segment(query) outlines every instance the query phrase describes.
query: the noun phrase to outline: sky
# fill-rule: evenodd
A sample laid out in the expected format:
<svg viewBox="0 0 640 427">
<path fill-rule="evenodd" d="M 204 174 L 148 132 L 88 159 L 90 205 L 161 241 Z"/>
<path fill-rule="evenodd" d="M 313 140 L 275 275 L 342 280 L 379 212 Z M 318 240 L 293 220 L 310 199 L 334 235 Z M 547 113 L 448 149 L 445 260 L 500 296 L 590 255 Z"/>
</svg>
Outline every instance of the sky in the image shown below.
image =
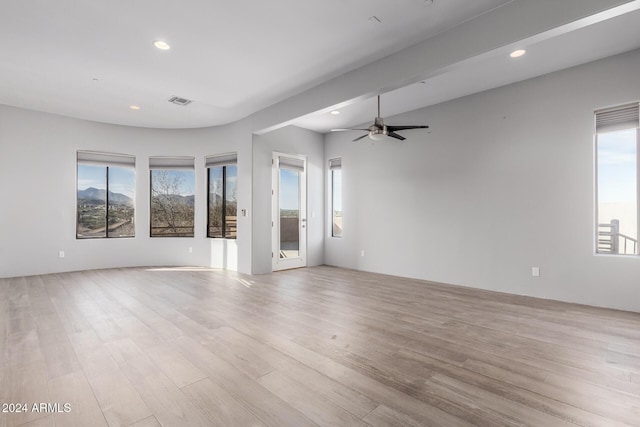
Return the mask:
<svg viewBox="0 0 640 427">
<path fill-rule="evenodd" d="M 282 168 L 280 171 L 280 209 L 289 210 L 299 210 L 299 172 L 292 170 Z"/>
<path fill-rule="evenodd" d="M 110 192 L 123 194 L 133 199 L 135 192 L 135 169 L 129 168 L 109 167 L 109 173 L 110 177 L 109 188 Z M 106 187 L 106 172 L 104 166 L 82 165 L 81 163 L 78 167 L 78 190 L 84 190 L 91 187 L 104 190 Z M 185 196 L 194 195 L 194 171 L 188 170 L 169 170 L 167 172 L 169 179 L 177 179 L 180 183 L 178 194 Z"/>
<path fill-rule="evenodd" d="M 333 193 L 332 206 L 332 211 L 342 211 L 342 171 L 339 169 L 334 170 L 332 188 Z"/>
<path fill-rule="evenodd" d="M 280 169 L 280 194 L 281 192 L 280 208 L 288 210 L 299 210 L 299 204 L 298 200 L 299 196 L 299 174 L 295 171 L 282 168 L 284 169 Z M 342 211 L 342 176 L 341 171 L 336 171 L 339 172 L 334 175 L 334 183 L 333 192 L 335 190 L 333 202 L 333 210 Z"/>
<path fill-rule="evenodd" d="M 599 134 L 597 142 L 598 152 L 598 201 L 606 203 L 615 202 L 634 202 L 637 198 L 637 164 L 636 129 Z"/>
<path fill-rule="evenodd" d="M 227 185 L 226 196 L 227 200 L 237 200 L 237 166 L 232 166 L 228 165 L 226 168 L 226 177 Z M 209 169 L 209 183 L 210 187 L 209 191 L 222 197 L 222 167 L 214 167 Z"/>
<path fill-rule="evenodd" d="M 110 167 L 110 181 L 109 190 L 113 193 L 118 193 L 123 194 L 133 199 L 135 191 L 135 170 L 131 168 L 126 168 Z M 91 187 L 104 190 L 106 189 L 106 168 L 102 166 L 82 165 L 81 163 L 78 167 L 78 190 L 84 190 Z"/>
<path fill-rule="evenodd" d="M 158 170 L 158 172 L 166 172 L 167 176 L 169 180 L 176 180 L 179 184 L 178 189 L 176 193 L 182 196 L 189 196 L 195 194 L 194 188 L 195 184 L 195 174 L 193 170 Z"/>
</svg>

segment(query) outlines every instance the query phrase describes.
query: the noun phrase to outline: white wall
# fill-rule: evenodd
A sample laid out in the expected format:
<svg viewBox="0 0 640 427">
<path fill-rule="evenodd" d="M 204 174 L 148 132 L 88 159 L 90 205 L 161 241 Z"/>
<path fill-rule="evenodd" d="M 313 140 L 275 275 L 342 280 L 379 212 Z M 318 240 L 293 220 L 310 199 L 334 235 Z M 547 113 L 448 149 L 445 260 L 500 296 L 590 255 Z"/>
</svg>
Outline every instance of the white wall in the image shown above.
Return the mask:
<svg viewBox="0 0 640 427">
<path fill-rule="evenodd" d="M 387 119 L 390 124 L 430 124 L 430 131 L 406 131 L 407 142 L 350 143 L 356 133 L 335 133 L 326 135 L 325 159 L 343 156 L 344 214 L 344 235 L 342 239 L 327 238 L 325 244 L 325 262 L 332 265 L 546 298 L 639 311 L 640 257 L 594 256 L 593 113 L 595 109 L 640 100 L 640 50 L 604 60 Z M 541 277 L 531 277 L 532 266 L 541 267 Z"/>
<path fill-rule="evenodd" d="M 237 242 L 206 238 L 206 174 L 203 156 L 236 151 L 238 155 L 238 208 L 251 210 L 251 131 L 247 120 L 216 128 L 181 130 L 158 130 L 102 124 L 4 106 L 0 106 L 0 277 L 7 277 L 87 269 L 147 265 L 190 265 L 223 267 L 249 273 L 251 266 L 251 219 L 239 217 Z M 90 150 L 132 154 L 136 156 L 136 237 L 132 239 L 75 240 L 76 150 Z M 148 156 L 191 155 L 196 157 L 195 238 L 149 238 L 149 187 Z M 65 259 L 58 258 L 58 251 L 65 251 Z"/>
<path fill-rule="evenodd" d="M 253 266 L 251 271 L 255 274 L 272 272 L 272 239 L 271 214 L 272 156 L 274 151 L 289 154 L 298 154 L 307 156 L 307 262 L 308 266 L 321 265 L 324 261 L 324 174 L 323 170 L 324 160 L 324 153 L 323 136 L 315 132 L 293 126 L 289 126 L 263 135 L 254 135 L 253 140 L 253 206 L 254 212 L 253 219 Z"/>
<path fill-rule="evenodd" d="M 252 138 L 249 120 L 216 128 L 171 131 L 114 126 L 0 106 L 0 277 L 86 269 L 144 265 L 202 265 L 237 267 L 241 272 L 263 273 L 271 270 L 271 152 L 276 151 L 308 155 L 309 234 L 308 265 L 327 264 L 527 295 L 640 311 L 637 285 L 640 281 L 640 258 L 594 256 L 593 161 L 593 110 L 640 99 L 640 50 L 535 79 L 387 119 L 391 123 L 429 123 L 431 132 L 407 131 L 408 143 L 351 144 L 352 134 L 330 134 L 325 137 L 293 126 Z M 80 149 L 129 153 L 137 156 L 136 239 L 75 240 L 76 151 Z M 147 162 L 149 155 L 196 155 L 196 238 L 148 238 L 149 186 Z M 248 209 L 249 217 L 239 219 L 237 251 L 230 241 L 227 255 L 220 251 L 222 242 L 205 238 L 206 213 L 204 155 L 237 151 L 239 160 L 239 209 Z M 344 238 L 323 238 L 328 232 L 324 188 L 327 160 L 336 157 L 343 157 L 344 205 Z M 531 266 L 541 267 L 541 278 L 531 278 Z M 58 259 L 59 250 L 65 250 L 66 258 Z"/>
</svg>

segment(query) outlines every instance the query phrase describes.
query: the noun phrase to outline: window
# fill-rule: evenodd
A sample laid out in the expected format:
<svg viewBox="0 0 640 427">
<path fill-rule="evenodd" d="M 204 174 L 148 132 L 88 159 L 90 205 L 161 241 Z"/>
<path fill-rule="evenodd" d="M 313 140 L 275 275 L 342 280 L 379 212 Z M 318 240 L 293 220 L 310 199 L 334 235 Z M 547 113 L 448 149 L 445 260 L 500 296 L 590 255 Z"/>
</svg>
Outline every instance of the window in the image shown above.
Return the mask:
<svg viewBox="0 0 640 427">
<path fill-rule="evenodd" d="M 596 189 L 597 227 L 596 236 L 598 253 L 629 255 L 638 255 L 638 142 L 639 108 L 637 103 L 603 110 L 596 111 L 596 174 L 597 178 Z"/>
<path fill-rule="evenodd" d="M 150 157 L 149 161 L 150 171 L 151 192 L 150 237 L 194 237 L 194 185 L 195 181 L 194 172 L 194 157 Z"/>
<path fill-rule="evenodd" d="M 218 238 L 236 239 L 237 233 L 237 154 L 232 154 L 217 156 L 211 156 L 206 158 L 206 164 L 208 176 L 208 218 L 207 237 Z"/>
<path fill-rule="evenodd" d="M 342 209 L 342 173 L 341 158 L 336 158 L 329 161 L 331 193 L 332 230 L 331 235 L 334 237 L 342 237 L 343 224 Z"/>
<path fill-rule="evenodd" d="M 77 210 L 76 235 L 77 239 L 98 238 L 134 237 L 135 233 L 134 212 L 135 167 L 135 157 L 126 155 L 101 153 L 85 151 L 77 151 Z"/>
</svg>

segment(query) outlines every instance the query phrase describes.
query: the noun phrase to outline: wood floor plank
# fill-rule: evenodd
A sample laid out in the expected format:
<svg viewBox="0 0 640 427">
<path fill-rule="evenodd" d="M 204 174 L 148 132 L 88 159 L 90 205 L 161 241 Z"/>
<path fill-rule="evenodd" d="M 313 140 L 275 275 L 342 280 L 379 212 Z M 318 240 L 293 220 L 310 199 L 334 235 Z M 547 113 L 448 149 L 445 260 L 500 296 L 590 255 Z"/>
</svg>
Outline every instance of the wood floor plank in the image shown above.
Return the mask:
<svg viewBox="0 0 640 427">
<path fill-rule="evenodd" d="M 55 427 L 55 420 L 53 415 L 49 415 L 24 424 L 22 424 L 18 427 Z"/>
<path fill-rule="evenodd" d="M 570 421 L 564 420 L 542 411 L 533 411 L 524 403 L 520 403 L 475 386 L 446 376 L 441 374 L 437 374 L 429 380 L 430 392 L 447 401 L 473 408 L 472 412 L 476 413 L 478 417 L 478 424 L 485 423 L 489 425 L 508 425 L 517 426 L 522 424 L 523 414 L 527 413 L 527 424 L 544 426 L 548 425 L 568 427 L 574 424 Z"/>
<path fill-rule="evenodd" d="M 208 378 L 199 381 L 182 388 L 182 391 L 188 396 L 206 413 L 210 420 L 212 426 L 218 426 L 222 427 L 234 425 L 242 426 L 261 427 L 266 425 L 261 421 L 221 387 Z"/>
<path fill-rule="evenodd" d="M 109 319 L 102 319 L 90 321 L 92 328 L 103 342 L 107 342 L 112 341 L 118 339 L 126 338 L 126 336 L 120 327 L 113 320 Z"/>
<path fill-rule="evenodd" d="M 217 330 L 211 332 L 207 335 L 209 338 L 200 342 L 203 346 L 253 379 L 259 378 L 275 370 L 277 367 L 269 363 L 269 353 L 257 345 L 248 344 L 241 336 L 243 334 L 232 334 L 231 339 L 227 330 L 221 331 Z"/>
<path fill-rule="evenodd" d="M 291 380 L 295 380 L 302 383 L 317 395 L 322 396 L 360 419 L 364 417 L 376 408 L 380 404 L 360 393 L 320 373 L 314 369 L 298 362 L 292 359 L 283 368 L 280 372 Z"/>
<path fill-rule="evenodd" d="M 538 393 L 528 389 L 534 387 L 537 382 L 533 379 L 526 380 L 524 388 L 512 382 L 516 375 L 510 375 L 508 379 L 504 377 L 494 376 L 490 373 L 476 372 L 470 369 L 460 369 L 424 355 L 411 352 L 403 352 L 398 356 L 414 359 L 417 364 L 424 364 L 433 366 L 435 371 L 468 384 L 470 388 L 475 386 L 507 399 L 524 404 L 532 411 L 537 411 L 549 414 L 561 420 L 588 426 L 593 425 L 617 425 L 618 423 L 612 419 L 600 416 L 593 412 L 583 410 L 562 400 L 558 400 L 548 395 Z M 431 387 L 426 389 L 431 391 Z"/>
<path fill-rule="evenodd" d="M 88 379 L 101 409 L 110 427 L 119 426 L 127 426 L 133 423 L 150 417 L 152 413 L 133 386 L 120 370 L 113 372 L 98 372 L 92 375 L 88 375 Z"/>
<path fill-rule="evenodd" d="M 129 361 L 129 360 L 141 358 L 145 356 L 145 352 L 138 346 L 139 341 L 129 338 L 112 341 L 105 344 L 105 346 L 108 350 L 111 356 L 118 364 L 122 365 Z"/>
<path fill-rule="evenodd" d="M 360 424 L 360 419 L 329 400 L 322 395 L 316 393 L 311 389 L 300 382 L 296 381 L 277 370 L 259 378 L 258 382 L 273 393 L 278 396 L 319 425 L 328 426 L 355 426 Z"/>
<path fill-rule="evenodd" d="M 48 377 L 51 379 L 61 376 L 77 372 L 81 370 L 81 368 L 74 350 L 65 333 L 60 331 L 57 333 L 50 333 L 39 335 L 40 341 L 40 347 L 46 363 Z"/>
<path fill-rule="evenodd" d="M 180 388 L 206 378 L 205 374 L 186 359 L 178 352 L 168 345 L 161 345 L 149 349 L 145 352 L 166 375 Z"/>
<path fill-rule="evenodd" d="M 176 342 L 184 356 L 201 369 L 206 372 L 211 380 L 220 385 L 223 389 L 237 400 L 265 424 L 269 426 L 311 426 L 315 424 L 294 408 L 289 405 L 277 396 L 271 393 L 251 378 L 198 343 L 187 337 L 180 337 Z"/>
<path fill-rule="evenodd" d="M 356 390 L 373 400 L 378 401 L 402 414 L 425 425 L 444 426 L 474 426 L 473 422 L 466 420 L 423 401 L 387 385 L 381 383 L 353 369 L 329 359 L 317 369 L 322 373 L 352 389 Z"/>
<path fill-rule="evenodd" d="M 41 350 L 37 331 L 30 331 L 32 332 L 13 334 L 8 336 L 6 341 L 7 345 L 5 364 L 8 367 L 19 366 L 25 364 L 40 362 L 44 362 L 44 357 Z"/>
<path fill-rule="evenodd" d="M 129 381 L 124 375 L 106 347 L 94 331 L 86 331 L 72 334 L 71 341 L 82 367 L 102 411 L 110 427 L 119 426 L 126 426 L 140 420 L 150 417 L 152 413 Z"/>
<path fill-rule="evenodd" d="M 640 314 L 578 305 L 323 266 L 252 276 L 206 268 L 123 268 L 0 279 L 0 400 L 50 403 L 71 401 L 72 413 L 33 412 L 0 417 L 0 427 L 56 425 L 166 426 L 209 425 L 304 426 L 324 425 L 491 426 L 640 426 Z"/>
<path fill-rule="evenodd" d="M 595 386 L 584 382 L 574 381 L 566 377 L 562 378 L 555 375 L 545 376 L 543 380 L 536 380 L 481 362 L 471 361 L 465 366 L 474 371 L 507 384 L 513 384 L 524 390 L 548 397 L 552 400 L 559 402 L 565 402 L 574 408 L 566 419 L 581 420 L 588 425 L 592 421 L 597 421 L 601 425 L 612 425 L 616 422 L 632 424 L 636 420 L 640 420 L 640 407 L 633 407 L 639 402 L 637 397 L 618 393 Z M 517 394 L 526 394 L 518 390 Z M 517 393 L 512 390 L 512 396 Z M 534 406 L 533 401 L 529 405 Z"/>
<path fill-rule="evenodd" d="M 136 346 L 140 349 L 144 349 L 163 344 L 165 341 L 157 334 L 153 331 L 143 322 L 137 317 L 132 315 L 128 315 L 115 319 L 115 321 L 122 330 L 126 331 L 127 338 L 129 338 L 135 342 Z"/>
<path fill-rule="evenodd" d="M 184 426 L 203 427 L 209 425 L 210 421 L 204 412 L 194 403 L 147 357 L 142 357 L 129 360 L 122 365 L 123 372 L 162 425 L 179 427 Z"/>
<path fill-rule="evenodd" d="M 70 410 L 67 412 L 62 411 L 54 413 L 55 422 L 56 426 L 65 427 L 76 427 L 92 426 L 99 427 L 108 425 L 84 373 L 82 372 L 75 372 L 49 380 L 49 387 L 53 400 L 46 400 L 42 402 L 58 403 L 60 408 L 65 404 L 69 404 Z"/>
<path fill-rule="evenodd" d="M 9 354 L 10 350 L 9 341 L 9 336 L 7 332 L 7 320 L 5 316 L 0 315 L 0 371 L 9 365 Z"/>
<path fill-rule="evenodd" d="M 370 425 L 376 427 L 380 426 L 381 427 L 385 426 L 423 427 L 424 423 L 416 420 L 405 414 L 397 411 L 384 405 L 380 405 L 362 419 Z"/>
<path fill-rule="evenodd" d="M 11 403 L 19 403 L 27 405 L 27 411 L 19 413 L 2 414 L 2 418 L 7 418 L 7 426 L 18 425 L 26 422 L 41 418 L 47 415 L 39 412 L 32 411 L 32 404 L 42 402 L 51 402 L 51 395 L 49 391 L 45 364 L 41 362 L 27 363 L 7 369 L 1 375 L 4 379 L 4 387 L 9 387 L 4 402 Z"/>
<path fill-rule="evenodd" d="M 162 427 L 160 423 L 157 420 L 155 416 L 151 416 L 142 420 L 129 425 L 128 427 Z"/>
</svg>

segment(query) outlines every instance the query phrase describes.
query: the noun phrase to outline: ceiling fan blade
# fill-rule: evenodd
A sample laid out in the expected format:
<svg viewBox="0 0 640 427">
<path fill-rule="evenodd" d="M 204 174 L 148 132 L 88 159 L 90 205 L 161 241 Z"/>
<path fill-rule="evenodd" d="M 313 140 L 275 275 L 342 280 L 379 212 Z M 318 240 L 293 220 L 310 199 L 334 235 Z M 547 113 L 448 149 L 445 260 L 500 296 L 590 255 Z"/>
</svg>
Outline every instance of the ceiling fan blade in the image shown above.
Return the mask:
<svg viewBox="0 0 640 427">
<path fill-rule="evenodd" d="M 335 129 L 331 129 L 331 132 L 335 132 L 350 131 L 356 130 L 363 131 L 368 131 L 369 129 L 351 128 L 339 128 Z"/>
<path fill-rule="evenodd" d="M 395 126 L 387 125 L 387 129 L 391 132 L 402 130 L 417 129 L 423 129 L 428 128 L 430 127 L 425 125 L 407 126 Z"/>
<path fill-rule="evenodd" d="M 406 139 L 406 138 L 394 132 L 390 131 L 388 133 L 389 138 L 390 137 L 395 138 L 402 141 Z"/>
<path fill-rule="evenodd" d="M 352 142 L 356 142 L 368 136 L 368 134 L 364 134 L 366 135 L 363 135 L 353 140 Z"/>
</svg>

